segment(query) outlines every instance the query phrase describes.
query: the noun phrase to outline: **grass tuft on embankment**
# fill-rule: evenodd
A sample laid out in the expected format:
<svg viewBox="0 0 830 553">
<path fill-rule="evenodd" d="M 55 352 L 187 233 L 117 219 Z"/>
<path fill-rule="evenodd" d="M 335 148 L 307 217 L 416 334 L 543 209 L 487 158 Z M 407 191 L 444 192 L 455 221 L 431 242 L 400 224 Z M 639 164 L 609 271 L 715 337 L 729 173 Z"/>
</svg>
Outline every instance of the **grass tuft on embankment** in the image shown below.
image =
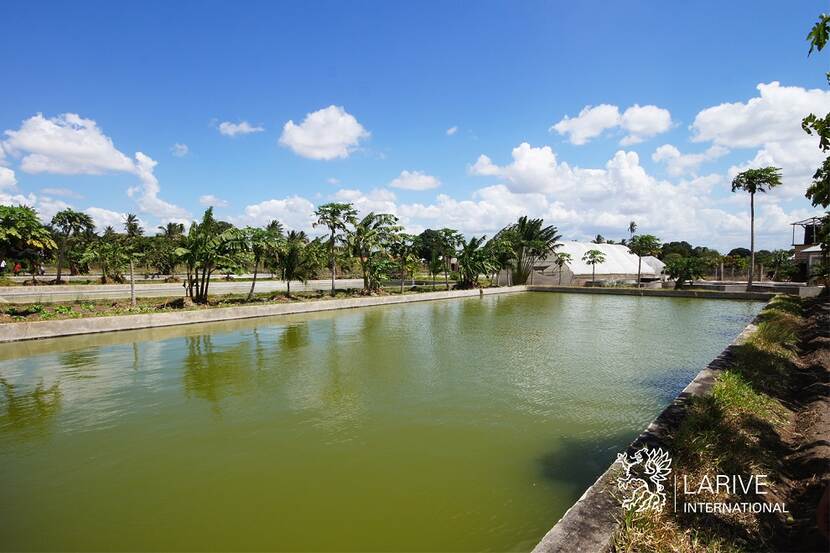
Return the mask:
<svg viewBox="0 0 830 553">
<path fill-rule="evenodd" d="M 615 550 L 619 552 L 740 552 L 772 550 L 772 530 L 777 514 L 725 513 L 693 513 L 675 512 L 671 501 L 675 494 L 682 498 L 683 476 L 690 482 L 699 482 L 704 475 L 728 474 L 733 475 L 768 474 L 772 495 L 757 496 L 752 492 L 737 497 L 726 492 L 701 494 L 696 500 L 712 502 L 772 501 L 783 448 L 782 437 L 793 414 L 781 400 L 789 387 L 800 335 L 806 323 L 800 299 L 788 296 L 778 296 L 767 305 L 759 316 L 758 328 L 745 343 L 734 347 L 727 366 L 717 377 L 710 395 L 690 398 L 686 416 L 675 431 L 668 436 L 666 442 L 673 460 L 673 475 L 676 479 L 676 489 L 671 490 L 673 478 L 668 481 L 669 501 L 661 513 L 621 512 L 621 526 L 615 538 Z"/>
</svg>

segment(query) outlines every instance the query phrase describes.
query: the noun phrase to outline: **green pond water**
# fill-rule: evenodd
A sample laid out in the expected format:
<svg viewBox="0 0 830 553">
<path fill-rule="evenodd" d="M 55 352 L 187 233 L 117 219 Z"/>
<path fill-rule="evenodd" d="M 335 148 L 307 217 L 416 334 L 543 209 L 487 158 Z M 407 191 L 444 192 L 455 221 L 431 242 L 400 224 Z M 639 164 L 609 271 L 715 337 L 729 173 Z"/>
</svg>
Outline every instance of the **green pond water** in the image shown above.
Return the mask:
<svg viewBox="0 0 830 553">
<path fill-rule="evenodd" d="M 623 448 L 758 312 L 762 304 L 736 301 L 540 293 L 521 293 L 257 320 L 2 345 L 0 358 L 0 549 L 103 550 L 481 551 L 529 550 Z"/>
</svg>

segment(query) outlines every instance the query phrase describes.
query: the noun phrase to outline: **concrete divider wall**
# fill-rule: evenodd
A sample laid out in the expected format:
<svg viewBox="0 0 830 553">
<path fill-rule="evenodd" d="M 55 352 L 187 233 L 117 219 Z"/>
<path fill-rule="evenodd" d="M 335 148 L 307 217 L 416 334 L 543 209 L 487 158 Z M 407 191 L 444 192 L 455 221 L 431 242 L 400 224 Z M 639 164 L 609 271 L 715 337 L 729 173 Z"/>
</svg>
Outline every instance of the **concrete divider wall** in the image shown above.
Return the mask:
<svg viewBox="0 0 830 553">
<path fill-rule="evenodd" d="M 768 301 L 775 296 L 776 292 L 730 292 L 707 290 L 697 290 L 685 289 L 681 290 L 665 289 L 608 287 L 609 288 L 595 287 L 583 287 L 536 285 L 528 285 L 526 290 L 541 292 L 559 292 L 606 295 L 650 296 L 659 297 L 676 297 L 710 299 L 748 300 L 761 301 Z"/>
<path fill-rule="evenodd" d="M 289 303 L 205 309 L 130 315 L 95 317 L 47 321 L 8 323 L 0 324 L 0 342 L 29 340 L 86 334 L 150 328 L 189 324 L 322 311 L 445 299 L 470 297 L 527 291 L 525 285 L 495 288 L 419 293 L 400 296 L 374 296 Z"/>
</svg>

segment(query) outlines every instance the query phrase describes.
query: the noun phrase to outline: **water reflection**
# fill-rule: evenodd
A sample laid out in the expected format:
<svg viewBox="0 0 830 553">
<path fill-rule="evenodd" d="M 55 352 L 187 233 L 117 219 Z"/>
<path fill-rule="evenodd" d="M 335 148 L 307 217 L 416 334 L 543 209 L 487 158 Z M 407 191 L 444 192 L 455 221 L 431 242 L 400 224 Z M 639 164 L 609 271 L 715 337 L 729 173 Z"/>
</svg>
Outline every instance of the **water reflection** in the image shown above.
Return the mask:
<svg viewBox="0 0 830 553">
<path fill-rule="evenodd" d="M 18 391 L 15 386 L 4 379 L 0 377 L 0 386 L 3 390 L 3 400 L 0 406 L 0 430 L 11 430 L 25 434 L 37 435 L 47 433 L 61 407 L 61 392 L 58 382 L 47 387 L 41 379 L 31 391 Z"/>
<path fill-rule="evenodd" d="M 185 392 L 189 396 L 193 395 L 211 402 L 214 412 L 221 413 L 221 401 L 229 396 L 241 393 L 251 384 L 252 374 L 248 360 L 252 355 L 250 342 L 242 341 L 224 349 L 216 346 L 212 335 L 203 335 L 199 336 L 186 337 L 186 355 L 183 363 L 184 369 L 183 379 Z"/>
</svg>

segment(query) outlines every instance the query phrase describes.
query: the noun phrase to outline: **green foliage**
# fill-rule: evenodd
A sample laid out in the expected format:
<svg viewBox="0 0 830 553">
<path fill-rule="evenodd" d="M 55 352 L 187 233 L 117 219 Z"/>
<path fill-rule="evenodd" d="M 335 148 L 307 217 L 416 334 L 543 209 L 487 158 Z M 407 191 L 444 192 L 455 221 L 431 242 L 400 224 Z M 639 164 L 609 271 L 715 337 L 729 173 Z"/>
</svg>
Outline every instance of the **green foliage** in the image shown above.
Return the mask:
<svg viewBox="0 0 830 553">
<path fill-rule="evenodd" d="M 241 256 L 247 252 L 248 246 L 245 233 L 229 224 L 215 219 L 212 206 L 206 210 L 200 222 L 193 222 L 181 245 L 174 250 L 177 258 L 187 266 L 187 290 L 192 300 L 198 303 L 207 303 L 210 279 L 214 271 L 222 268 L 239 266 Z"/>
<path fill-rule="evenodd" d="M 707 265 L 705 261 L 700 258 L 694 257 L 673 257 L 666 260 L 665 272 L 672 278 L 676 280 L 675 289 L 681 289 L 687 281 L 698 279 L 704 276 L 707 270 Z"/>
<path fill-rule="evenodd" d="M 489 249 L 485 247 L 485 236 L 473 237 L 468 241 L 462 242 L 457 255 L 460 277 L 460 282 L 459 284 L 461 288 L 472 288 L 478 286 L 480 274 L 489 274 L 496 265 L 494 255 Z"/>
<path fill-rule="evenodd" d="M 752 195 L 759 192 L 764 193 L 768 190 L 777 186 L 781 185 L 781 169 L 776 167 L 765 167 L 759 168 L 749 169 L 737 174 L 734 178 L 731 185 L 733 193 L 740 190 L 747 192 Z"/>
<path fill-rule="evenodd" d="M 362 219 L 354 224 L 354 228 L 350 232 L 347 239 L 349 251 L 357 260 L 360 266 L 364 283 L 364 290 L 368 292 L 379 289 L 382 281 L 388 279 L 390 273 L 395 267 L 386 262 L 391 261 L 390 248 L 397 239 L 396 235 L 401 229 L 394 215 L 371 212 Z"/>
<path fill-rule="evenodd" d="M 101 272 L 101 282 L 105 284 L 112 280 L 121 284 L 125 280 L 123 275 L 129 264 L 130 256 L 123 239 L 109 238 L 111 239 L 100 238 L 89 243 L 83 253 L 80 260 L 83 263 L 98 266 Z"/>
<path fill-rule="evenodd" d="M 521 216 L 516 223 L 499 232 L 510 243 L 515 261 L 514 284 L 525 284 L 538 260 L 552 254 L 559 245 L 560 236 L 555 226 L 543 226 L 545 222 L 541 219 L 530 219 L 526 216 Z"/>
<path fill-rule="evenodd" d="M 278 254 L 280 267 L 282 271 L 283 277 L 287 284 L 287 290 L 286 295 L 290 297 L 290 281 L 305 281 L 312 277 L 319 268 L 324 255 L 322 246 L 318 240 L 309 242 L 305 232 L 292 230 L 286 235 L 284 243 Z"/>
<path fill-rule="evenodd" d="M 34 279 L 38 265 L 58 247 L 50 231 L 43 226 L 35 210 L 26 206 L 10 206 L 0 205 L 0 259 L 21 259 L 28 262 Z"/>
<path fill-rule="evenodd" d="M 345 245 L 349 225 L 354 225 L 358 214 L 351 203 L 328 203 L 319 206 L 315 213 L 317 220 L 313 225 L 314 227 L 321 226 L 326 227 L 329 231 L 328 247 L 329 261 L 329 266 L 331 273 L 331 294 L 335 295 L 336 247 L 341 244 Z"/>
</svg>

